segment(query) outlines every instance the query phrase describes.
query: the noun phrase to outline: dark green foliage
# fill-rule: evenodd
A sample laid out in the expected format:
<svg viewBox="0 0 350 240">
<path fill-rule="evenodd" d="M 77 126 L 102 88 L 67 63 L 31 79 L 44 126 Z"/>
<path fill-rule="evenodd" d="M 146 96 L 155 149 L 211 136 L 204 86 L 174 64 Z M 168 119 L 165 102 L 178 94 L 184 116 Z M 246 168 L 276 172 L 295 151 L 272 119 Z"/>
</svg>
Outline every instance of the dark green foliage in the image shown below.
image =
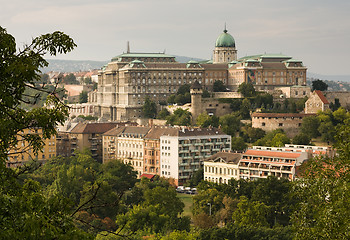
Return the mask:
<svg viewBox="0 0 350 240">
<path fill-rule="evenodd" d="M 242 151 L 246 149 L 247 149 L 248 145 L 245 142 L 243 138 L 239 137 L 233 137 L 231 142 L 232 150 L 237 151 Z"/>
<path fill-rule="evenodd" d="M 174 188 L 167 184 L 169 186 L 156 184 L 156 185 L 152 187 L 153 183 L 147 181 L 142 183 L 138 188 L 142 190 L 139 195 L 142 199 L 139 204 L 135 205 L 126 213 L 117 217 L 117 223 L 120 227 L 122 232 L 126 234 L 145 231 L 149 234 L 156 233 L 165 233 L 170 230 L 189 230 L 189 224 L 190 222 L 188 217 L 178 217 L 183 212 L 184 204 L 177 196 Z"/>
<path fill-rule="evenodd" d="M 313 81 L 312 82 L 312 91 L 316 90 L 325 91 L 328 89 L 328 85 L 323 81 L 318 79 Z"/>
<path fill-rule="evenodd" d="M 24 97 L 25 88 L 30 88 L 42 93 L 42 89 L 36 89 L 37 83 L 41 81 L 41 73 L 39 69 L 48 65 L 44 58 L 45 54 L 54 56 L 60 53 L 70 52 L 76 45 L 70 37 L 61 32 L 47 34 L 34 38 L 31 43 L 17 51 L 15 39 L 4 28 L 0 27 L 0 78 L 2 82 L 0 86 L 0 198 L 1 205 L 0 210 L 0 217 L 1 239 L 92 239 L 89 235 L 76 228 L 70 215 L 69 202 L 57 195 L 46 196 L 38 182 L 30 179 L 22 180 L 21 170 L 17 170 L 6 168 L 8 150 L 15 147 L 18 143 L 18 135 L 21 135 L 33 148 L 35 154 L 43 147 L 43 140 L 37 135 L 25 135 L 20 131 L 27 128 L 41 128 L 43 132 L 43 137 L 47 138 L 56 133 L 55 127 L 57 123 L 62 123 L 67 115 L 67 109 L 60 103 L 54 90 L 48 93 L 47 102 L 52 108 L 34 108 L 26 111 L 22 107 L 21 103 L 31 104 L 38 99 L 37 95 Z"/>
<path fill-rule="evenodd" d="M 254 143 L 254 145 L 263 146 L 267 146 L 280 147 L 285 145 L 285 144 L 290 142 L 290 140 L 286 135 L 282 129 L 277 129 L 268 133 L 262 138 L 258 140 Z"/>
<path fill-rule="evenodd" d="M 188 126 L 191 125 L 191 113 L 186 110 L 184 110 L 179 108 L 175 110 L 173 114 L 169 115 L 166 119 L 167 119 L 167 124 L 184 126 Z"/>
<path fill-rule="evenodd" d="M 251 143 L 255 142 L 260 139 L 264 137 L 266 133 L 265 132 L 265 131 L 259 128 L 254 128 L 250 126 L 246 126 L 241 129 L 242 131 L 242 136 L 245 141 Z"/>
<path fill-rule="evenodd" d="M 239 131 L 240 127 L 240 117 L 235 114 L 226 114 L 228 115 L 221 116 L 219 122 L 221 126 L 222 131 L 229 135 L 234 136 Z"/>
<path fill-rule="evenodd" d="M 213 92 L 224 92 L 226 91 L 226 87 L 222 81 L 218 80 L 216 80 L 213 85 Z"/>
<path fill-rule="evenodd" d="M 158 112 L 157 118 L 160 119 L 161 119 L 165 120 L 168 115 L 169 117 L 170 113 L 166 108 L 163 108 L 162 110 Z"/>
<path fill-rule="evenodd" d="M 198 116 L 196 120 L 196 125 L 205 128 L 210 126 L 214 127 L 218 127 L 219 125 L 219 117 L 214 116 L 216 115 L 210 116 L 206 113 L 204 112 Z"/>
<path fill-rule="evenodd" d="M 335 98 L 334 100 L 334 104 L 332 101 L 329 106 L 332 111 L 335 111 L 341 107 L 341 105 L 338 98 Z"/>
<path fill-rule="evenodd" d="M 205 98 L 210 98 L 211 96 L 208 90 L 204 89 L 203 92 L 202 97 Z"/>
<path fill-rule="evenodd" d="M 204 178 L 204 173 L 203 168 L 201 168 L 194 172 L 194 173 L 190 180 L 188 185 L 190 186 L 188 187 L 196 187 Z"/>
<path fill-rule="evenodd" d="M 309 145 L 311 140 L 310 136 L 304 133 L 301 133 L 297 135 L 292 139 L 292 143 L 294 144 L 303 145 Z"/>
<path fill-rule="evenodd" d="M 189 84 L 185 84 L 180 86 L 176 94 L 170 95 L 167 100 L 167 101 L 169 104 L 173 104 L 175 103 L 181 105 L 185 105 L 183 104 L 189 103 L 191 102 L 190 87 L 190 85 Z"/>
<path fill-rule="evenodd" d="M 250 114 L 251 104 L 250 102 L 246 97 L 242 102 L 240 109 L 240 115 L 242 119 L 248 119 L 250 118 Z"/>
<path fill-rule="evenodd" d="M 63 78 L 63 82 L 66 84 L 78 85 L 79 83 L 79 81 L 77 81 L 75 75 L 72 73 L 71 73 L 67 75 Z"/>
<path fill-rule="evenodd" d="M 262 107 L 267 105 L 270 104 L 268 105 L 273 105 L 273 96 L 271 94 L 265 93 L 264 94 L 260 94 L 256 96 L 254 100 L 255 106 L 257 108 L 262 108 Z"/>
<path fill-rule="evenodd" d="M 239 226 L 232 224 L 229 225 L 222 228 L 213 228 L 206 230 L 201 230 L 199 233 L 199 239 L 203 240 L 222 239 L 246 240 L 248 239 L 257 240 L 263 239 L 270 240 L 292 240 L 294 235 L 292 229 L 289 227 L 279 227 L 273 228 L 261 227 Z"/>
<path fill-rule="evenodd" d="M 157 107 L 155 102 L 151 100 L 148 96 L 146 96 L 144 104 L 142 108 L 142 110 L 144 117 L 149 118 L 155 118 L 157 115 Z"/>
<path fill-rule="evenodd" d="M 315 116 L 309 116 L 311 117 L 307 117 L 303 118 L 303 121 L 301 127 L 301 132 L 312 138 L 319 136 L 320 132 L 319 134 L 318 128 L 320 124 L 320 123 L 319 119 Z"/>
<path fill-rule="evenodd" d="M 238 92 L 239 92 L 246 98 L 252 97 L 256 95 L 255 89 L 253 85 L 254 84 L 248 83 L 243 82 L 238 88 Z"/>
<path fill-rule="evenodd" d="M 88 101 L 88 92 L 86 91 L 82 91 L 79 95 L 79 103 L 87 103 Z"/>
</svg>

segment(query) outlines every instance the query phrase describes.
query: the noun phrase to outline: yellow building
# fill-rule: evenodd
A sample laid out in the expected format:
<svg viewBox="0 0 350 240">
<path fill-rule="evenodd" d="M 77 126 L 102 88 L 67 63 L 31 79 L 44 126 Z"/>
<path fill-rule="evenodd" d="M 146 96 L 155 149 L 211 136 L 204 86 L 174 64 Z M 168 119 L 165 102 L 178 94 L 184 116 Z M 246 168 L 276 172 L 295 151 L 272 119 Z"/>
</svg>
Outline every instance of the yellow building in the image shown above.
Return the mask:
<svg viewBox="0 0 350 240">
<path fill-rule="evenodd" d="M 15 167 L 23 165 L 24 163 L 32 160 L 36 160 L 40 162 L 44 162 L 56 156 L 56 138 L 54 135 L 50 138 L 44 140 L 44 145 L 42 150 L 37 153 L 33 152 L 33 147 L 29 143 L 29 142 L 25 140 L 24 135 L 29 135 L 33 134 L 38 135 L 42 138 L 43 137 L 42 133 L 42 129 L 38 128 L 33 129 L 26 129 L 19 133 L 18 132 L 17 138 L 18 142 L 15 148 L 9 150 L 8 160 L 7 165 L 9 167 Z"/>
</svg>

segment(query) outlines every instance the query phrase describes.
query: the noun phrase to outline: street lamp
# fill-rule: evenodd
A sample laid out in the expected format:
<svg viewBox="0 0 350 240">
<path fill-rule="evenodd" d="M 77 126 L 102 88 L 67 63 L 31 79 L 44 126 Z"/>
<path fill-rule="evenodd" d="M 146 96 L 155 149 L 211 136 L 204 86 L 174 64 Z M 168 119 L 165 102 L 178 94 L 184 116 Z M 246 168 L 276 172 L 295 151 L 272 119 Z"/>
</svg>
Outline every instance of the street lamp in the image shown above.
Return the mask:
<svg viewBox="0 0 350 240">
<path fill-rule="evenodd" d="M 211 205 L 212 207 L 211 203 L 207 203 L 207 204 L 209 207 L 209 216 L 211 216 Z"/>
</svg>

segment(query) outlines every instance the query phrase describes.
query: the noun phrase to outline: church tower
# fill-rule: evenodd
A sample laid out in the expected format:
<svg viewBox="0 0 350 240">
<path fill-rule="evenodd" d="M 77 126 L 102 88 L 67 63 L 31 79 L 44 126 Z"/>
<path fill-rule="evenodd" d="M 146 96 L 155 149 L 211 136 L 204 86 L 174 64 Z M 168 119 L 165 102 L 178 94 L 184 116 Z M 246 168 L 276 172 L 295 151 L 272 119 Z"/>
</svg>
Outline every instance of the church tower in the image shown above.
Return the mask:
<svg viewBox="0 0 350 240">
<path fill-rule="evenodd" d="M 225 28 L 222 34 L 220 34 L 216 41 L 215 48 L 213 52 L 213 63 L 229 63 L 232 61 L 236 61 L 237 59 L 237 51 L 235 47 L 235 41 L 233 37 L 228 32 L 225 25 Z"/>
</svg>

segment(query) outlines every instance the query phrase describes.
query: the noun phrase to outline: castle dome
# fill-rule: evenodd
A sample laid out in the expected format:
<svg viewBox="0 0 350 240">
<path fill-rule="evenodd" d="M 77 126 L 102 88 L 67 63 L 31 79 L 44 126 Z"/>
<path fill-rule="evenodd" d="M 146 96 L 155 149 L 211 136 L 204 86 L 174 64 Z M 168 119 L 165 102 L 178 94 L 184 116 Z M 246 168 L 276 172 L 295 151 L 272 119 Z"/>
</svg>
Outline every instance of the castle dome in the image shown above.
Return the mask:
<svg viewBox="0 0 350 240">
<path fill-rule="evenodd" d="M 226 27 L 222 34 L 220 34 L 216 41 L 215 47 L 235 47 L 235 41 L 233 37 L 228 33 L 227 32 Z"/>
</svg>

